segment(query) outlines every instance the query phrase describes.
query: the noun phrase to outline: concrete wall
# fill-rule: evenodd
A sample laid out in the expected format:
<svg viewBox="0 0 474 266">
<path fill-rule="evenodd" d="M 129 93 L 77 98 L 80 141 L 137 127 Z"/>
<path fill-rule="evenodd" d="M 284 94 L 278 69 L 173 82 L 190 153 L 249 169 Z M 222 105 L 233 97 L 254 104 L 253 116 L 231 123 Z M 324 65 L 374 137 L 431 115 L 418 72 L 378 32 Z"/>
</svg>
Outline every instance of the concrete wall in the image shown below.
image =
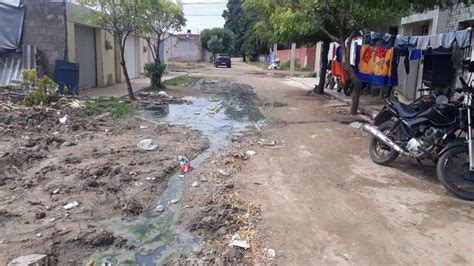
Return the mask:
<svg viewBox="0 0 474 266">
<path fill-rule="evenodd" d="M 75 29 L 74 25 L 79 25 L 95 28 L 95 36 L 97 75 L 97 86 L 101 87 L 115 84 L 117 82 L 115 64 L 116 64 L 114 39 L 112 35 L 103 29 L 98 28 L 88 23 L 87 18 L 88 12 L 86 8 L 74 4 L 68 3 L 67 6 L 67 52 L 67 59 L 72 62 L 77 62 L 75 50 L 76 45 L 75 34 Z"/>
<path fill-rule="evenodd" d="M 445 30 L 448 32 L 458 30 L 459 22 L 470 20 L 474 20 L 474 4 L 468 5 L 463 4 L 459 4 L 457 5 L 456 5 L 452 8 L 448 17 Z"/>
<path fill-rule="evenodd" d="M 422 35 L 421 29 L 423 25 L 429 25 L 429 30 L 428 34 L 436 34 L 458 30 L 460 22 L 471 20 L 474 20 L 474 5 L 458 4 L 447 10 L 439 10 L 437 9 L 422 13 L 414 14 L 401 19 L 400 34 L 407 35 Z M 423 87 L 422 80 L 423 60 L 416 60 L 414 61 L 410 61 L 410 72 L 408 75 L 405 73 L 403 61 L 399 65 L 399 85 L 397 89 L 404 91 L 412 100 L 420 95 L 415 89 Z M 456 73 L 456 77 L 461 73 L 461 65 L 458 59 L 454 64 L 454 67 L 457 68 Z M 452 58 L 458 58 L 463 52 L 455 49 L 452 51 L 456 54 Z M 454 88 L 461 85 L 455 78 L 451 86 Z M 462 54 L 461 57 L 465 57 L 467 56 Z"/>
<path fill-rule="evenodd" d="M 66 13 L 65 3 L 55 0 L 23 0 L 24 5 L 27 7 L 26 11 L 23 35 L 23 44 L 33 45 L 37 46 L 38 51 L 42 53 L 43 57 L 45 74 L 52 77 L 54 73 L 55 61 L 58 60 L 64 60 L 67 56 L 67 42 L 66 19 L 65 17 Z"/>
<path fill-rule="evenodd" d="M 199 35 L 191 35 L 187 38 L 181 35 L 182 36 L 173 35 L 169 40 L 168 61 L 196 62 L 201 61 L 203 57 L 202 48 Z"/>
</svg>

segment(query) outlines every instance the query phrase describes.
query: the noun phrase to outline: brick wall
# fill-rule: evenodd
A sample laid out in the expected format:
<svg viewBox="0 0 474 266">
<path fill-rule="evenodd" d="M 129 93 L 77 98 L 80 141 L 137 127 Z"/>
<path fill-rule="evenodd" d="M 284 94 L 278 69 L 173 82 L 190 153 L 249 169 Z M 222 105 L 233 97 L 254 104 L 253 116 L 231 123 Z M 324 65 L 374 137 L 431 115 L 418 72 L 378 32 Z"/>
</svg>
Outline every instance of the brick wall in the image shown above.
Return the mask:
<svg viewBox="0 0 474 266">
<path fill-rule="evenodd" d="M 66 32 L 65 4 L 63 1 L 53 0 L 23 0 L 23 3 L 26 7 L 26 11 L 23 35 L 22 43 L 37 46 L 37 49 L 42 53 L 44 62 L 44 68 L 45 72 L 48 76 L 52 76 L 54 72 L 55 61 L 59 59 L 65 59 L 67 43 L 66 37 L 67 31 Z"/>
<path fill-rule="evenodd" d="M 296 48 L 296 65 L 299 67 L 304 67 L 305 57 L 307 57 L 307 63 L 306 67 L 309 67 L 314 68 L 315 64 L 315 58 L 316 48 L 312 47 L 304 47 L 300 48 Z M 288 49 L 284 50 L 278 50 L 278 56 L 277 56 L 280 60 L 282 64 L 291 60 L 291 49 Z"/>
</svg>

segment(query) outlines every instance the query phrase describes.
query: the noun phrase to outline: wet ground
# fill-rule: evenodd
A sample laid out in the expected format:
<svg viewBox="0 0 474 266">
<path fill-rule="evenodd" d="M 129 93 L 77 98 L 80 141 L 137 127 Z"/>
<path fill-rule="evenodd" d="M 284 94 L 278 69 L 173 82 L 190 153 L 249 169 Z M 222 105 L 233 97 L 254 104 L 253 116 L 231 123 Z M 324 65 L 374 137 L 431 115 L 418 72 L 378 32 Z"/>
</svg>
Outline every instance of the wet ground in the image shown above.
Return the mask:
<svg viewBox="0 0 474 266">
<path fill-rule="evenodd" d="M 347 107 L 328 97 L 308 97 L 307 92 L 287 84 L 284 77 L 272 76 L 255 67 L 234 61 L 232 69 L 201 68 L 188 70 L 195 79 L 189 86 L 169 89 L 168 94 L 185 98 L 179 105 L 144 103 L 146 109 L 125 122 L 125 128 L 115 131 L 116 126 L 108 123 L 83 128 L 89 133 L 78 136 L 64 128 L 51 125 L 50 135 L 57 129 L 66 142 L 78 140 L 85 142 L 71 147 L 49 148 L 48 162 L 37 164 L 42 157 L 25 157 L 32 169 L 25 175 L 6 178 L 6 185 L 0 185 L 0 224 L 0 250 L 10 258 L 14 255 L 43 252 L 55 256 L 59 265 L 82 264 L 92 257 L 96 261 L 130 265 L 145 264 L 214 265 L 247 264 L 315 265 L 455 264 L 468 265 L 474 264 L 474 207 L 472 203 L 456 199 L 439 184 L 432 164 L 427 163 L 424 170 L 415 162 L 401 158 L 387 168 L 373 164 L 368 157 L 368 136 L 349 124 L 364 121 L 365 117 L 349 115 Z M 138 140 L 151 136 L 161 146 L 158 153 L 135 152 L 133 148 Z M 189 156 L 195 168 L 183 177 L 177 175 L 177 155 Z M 250 249 L 227 246 L 235 233 L 248 242 Z M 104 168 L 112 159 L 119 160 L 124 171 L 112 175 Z M 62 205 L 80 197 L 80 209 L 65 212 Z M 64 175 L 68 171 L 91 167 L 92 173 Z M 49 164 L 59 165 L 64 158 L 68 163 L 66 169 L 46 168 Z M 30 140 L 8 135 L 20 146 L 26 146 Z M 32 216 L 45 211 L 46 219 Z M 52 139 L 47 144 L 54 146 L 60 140 Z M 137 131 L 146 122 L 148 128 Z M 107 142 L 108 150 L 99 150 Z M 28 179 L 41 181 L 29 184 Z M 162 204 L 162 213 L 155 208 Z M 38 172 L 42 178 L 31 177 Z M 61 193 L 53 193 L 58 186 Z"/>
<path fill-rule="evenodd" d="M 474 203 L 457 199 L 442 186 L 437 179 L 433 164 L 426 162 L 424 171 L 416 161 L 400 158 L 387 168 L 376 165 L 368 158 L 368 136 L 349 125 L 351 121 L 360 121 L 361 117 L 348 115 L 348 108 L 327 97 L 308 97 L 306 91 L 286 85 L 284 78 L 273 77 L 254 67 L 235 61 L 232 69 L 209 69 L 192 71 L 195 77 L 215 77 L 252 86 L 267 107 L 263 111 L 267 118 L 279 122 L 276 127 L 272 125 L 263 130 L 260 137 L 276 140 L 279 144 L 269 147 L 253 144 L 247 147 L 256 151 L 256 155 L 230 177 L 234 184 L 233 192 L 240 197 L 261 207 L 261 222 L 257 223 L 255 236 L 251 240 L 250 261 L 254 263 L 290 265 L 317 265 L 328 264 L 351 265 L 422 264 L 451 264 L 472 265 L 474 261 Z M 275 258 L 267 258 L 268 248 L 276 251 Z M 283 103 L 282 107 L 271 107 L 273 102 Z"/>
<path fill-rule="evenodd" d="M 209 141 L 209 147 L 191 161 L 191 165 L 197 168 L 215 152 L 226 147 L 241 136 L 247 130 L 254 127 L 253 123 L 264 117 L 259 110 L 261 103 L 251 88 L 239 85 L 208 80 L 201 80 L 188 89 L 209 93 L 206 97 L 183 97 L 187 104 L 172 104 L 159 111 L 141 113 L 140 115 L 155 123 L 166 123 L 172 125 L 182 125 L 201 132 Z M 171 178 L 166 189 L 159 200 L 137 217 L 128 221 L 118 218 L 104 222 L 115 235 L 128 239 L 128 244 L 133 245 L 134 249 L 121 249 L 113 248 L 99 252 L 91 257 L 95 262 L 102 263 L 107 262 L 119 265 L 155 265 L 171 261 L 182 253 L 189 253 L 197 246 L 204 246 L 203 239 L 183 226 L 177 223 L 180 207 L 175 206 L 182 196 L 182 182 L 185 177 L 175 173 Z M 157 211 L 156 206 L 162 207 L 165 211 Z"/>
</svg>

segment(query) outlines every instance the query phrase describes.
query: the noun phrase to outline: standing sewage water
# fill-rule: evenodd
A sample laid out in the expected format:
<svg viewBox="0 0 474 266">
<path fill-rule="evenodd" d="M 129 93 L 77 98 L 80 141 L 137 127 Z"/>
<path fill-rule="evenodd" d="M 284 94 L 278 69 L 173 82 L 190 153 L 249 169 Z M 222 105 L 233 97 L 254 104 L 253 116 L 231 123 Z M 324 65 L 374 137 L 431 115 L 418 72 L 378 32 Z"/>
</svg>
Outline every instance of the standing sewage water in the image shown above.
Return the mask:
<svg viewBox="0 0 474 266">
<path fill-rule="evenodd" d="M 170 202 L 180 198 L 182 190 L 182 178 L 175 174 L 169 181 L 168 186 L 159 200 L 131 221 L 125 221 L 119 218 L 115 218 L 105 222 L 115 235 L 128 239 L 128 243 L 136 248 L 131 250 L 112 248 L 94 254 L 92 258 L 97 265 L 155 265 L 169 261 L 181 253 L 191 251 L 193 245 L 201 244 L 201 239 L 181 226 L 176 224 L 179 208 Z M 248 88 L 242 93 L 237 92 L 222 94 L 218 93 L 210 99 L 206 98 L 186 97 L 188 104 L 171 104 L 164 111 L 156 112 L 148 112 L 143 114 L 157 122 L 178 125 L 184 125 L 196 130 L 200 130 L 210 141 L 209 148 L 198 155 L 191 163 L 195 168 L 210 157 L 212 153 L 229 145 L 233 138 L 240 136 L 256 121 L 264 118 L 259 109 L 260 102 L 254 93 L 248 94 Z M 208 114 L 210 110 L 221 104 L 223 107 L 216 114 Z M 157 205 L 162 205 L 165 210 L 161 213 L 154 210 Z"/>
</svg>

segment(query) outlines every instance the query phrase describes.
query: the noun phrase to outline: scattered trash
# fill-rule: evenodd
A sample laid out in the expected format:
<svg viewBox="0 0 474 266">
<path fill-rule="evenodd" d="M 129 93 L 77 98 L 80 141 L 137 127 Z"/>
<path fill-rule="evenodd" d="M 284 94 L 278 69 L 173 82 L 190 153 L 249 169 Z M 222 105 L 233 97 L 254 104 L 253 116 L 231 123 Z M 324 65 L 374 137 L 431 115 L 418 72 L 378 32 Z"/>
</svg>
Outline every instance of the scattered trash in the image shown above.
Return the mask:
<svg viewBox="0 0 474 266">
<path fill-rule="evenodd" d="M 198 187 L 198 182 L 194 182 L 192 185 L 192 187 Z"/>
<path fill-rule="evenodd" d="M 18 257 L 8 263 L 8 266 L 27 265 L 50 265 L 49 260 L 47 255 L 39 254 L 29 254 L 31 255 L 26 255 Z"/>
<path fill-rule="evenodd" d="M 53 194 L 58 194 L 60 191 L 60 189 L 59 188 L 55 189 L 52 193 Z"/>
<path fill-rule="evenodd" d="M 194 115 L 200 115 L 202 113 L 198 112 L 194 112 Z"/>
<path fill-rule="evenodd" d="M 197 244 L 193 244 L 192 249 L 193 253 L 197 255 L 203 254 L 202 253 L 202 248 L 201 246 Z"/>
<path fill-rule="evenodd" d="M 361 128 L 363 124 L 360 122 L 353 122 L 349 125 L 354 128 L 359 129 Z"/>
<path fill-rule="evenodd" d="M 261 139 L 257 142 L 259 145 L 266 146 L 274 146 L 276 145 L 276 141 L 275 140 L 271 140 Z"/>
<path fill-rule="evenodd" d="M 254 125 L 257 130 L 260 131 L 265 127 L 267 126 L 267 124 L 264 120 L 260 120 L 256 122 L 255 121 Z"/>
<path fill-rule="evenodd" d="M 329 133 L 333 132 L 332 131 L 332 129 L 328 128 L 324 128 L 325 131 Z"/>
<path fill-rule="evenodd" d="M 67 113 L 65 116 L 59 119 L 59 122 L 63 124 L 66 123 L 68 117 Z"/>
<path fill-rule="evenodd" d="M 178 156 L 178 159 L 180 163 L 180 168 L 179 170 L 180 176 L 192 170 L 194 168 L 191 165 L 189 160 L 184 156 Z"/>
<path fill-rule="evenodd" d="M 41 238 L 42 237 L 42 233 L 38 233 L 37 232 L 36 237 Z"/>
<path fill-rule="evenodd" d="M 164 210 L 164 206 L 163 205 L 159 205 L 154 209 L 158 212 L 163 212 Z"/>
<path fill-rule="evenodd" d="M 163 97 L 169 97 L 167 98 L 171 97 L 164 91 L 159 91 L 158 96 Z"/>
<path fill-rule="evenodd" d="M 140 126 L 140 129 L 148 129 L 148 126 Z"/>
<path fill-rule="evenodd" d="M 238 247 L 246 249 L 250 248 L 250 246 L 247 240 L 241 240 L 240 236 L 237 234 L 235 234 L 232 238 L 230 243 L 229 246 L 236 247 Z"/>
<path fill-rule="evenodd" d="M 256 152 L 251 150 L 249 150 L 245 152 L 246 155 L 251 157 L 252 156 L 256 155 Z"/>
<path fill-rule="evenodd" d="M 180 199 L 173 199 L 169 202 L 172 204 L 176 204 L 179 200 Z"/>
<path fill-rule="evenodd" d="M 273 249 L 267 249 L 266 254 L 267 257 L 270 258 L 274 258 L 276 255 L 276 251 Z"/>
<path fill-rule="evenodd" d="M 58 135 L 60 133 L 56 131 L 57 132 L 53 132 L 53 135 Z"/>
<path fill-rule="evenodd" d="M 69 203 L 63 206 L 64 209 L 69 210 L 75 208 L 79 206 L 79 203 L 75 201 L 70 203 Z"/>
<path fill-rule="evenodd" d="M 152 151 L 157 149 L 158 147 L 158 145 L 152 143 L 154 142 L 150 139 L 146 139 L 141 141 L 137 144 L 138 149 L 139 148 L 148 151 Z"/>
<path fill-rule="evenodd" d="M 145 179 L 148 181 L 153 181 L 157 178 L 151 177 L 146 177 Z"/>
<path fill-rule="evenodd" d="M 48 221 L 52 222 L 55 222 L 56 220 L 57 219 L 53 218 Z"/>
<path fill-rule="evenodd" d="M 219 168 L 218 173 L 219 175 L 225 177 L 229 177 L 230 175 L 230 173 L 224 170 L 220 169 Z"/>
<path fill-rule="evenodd" d="M 75 109 L 79 108 L 83 108 L 85 107 L 85 103 L 82 101 L 78 100 L 74 100 L 70 102 L 69 105 L 71 108 Z"/>
<path fill-rule="evenodd" d="M 217 114 L 221 109 L 224 106 L 220 103 L 218 103 L 218 104 L 209 110 L 208 114 L 211 115 Z"/>
</svg>

